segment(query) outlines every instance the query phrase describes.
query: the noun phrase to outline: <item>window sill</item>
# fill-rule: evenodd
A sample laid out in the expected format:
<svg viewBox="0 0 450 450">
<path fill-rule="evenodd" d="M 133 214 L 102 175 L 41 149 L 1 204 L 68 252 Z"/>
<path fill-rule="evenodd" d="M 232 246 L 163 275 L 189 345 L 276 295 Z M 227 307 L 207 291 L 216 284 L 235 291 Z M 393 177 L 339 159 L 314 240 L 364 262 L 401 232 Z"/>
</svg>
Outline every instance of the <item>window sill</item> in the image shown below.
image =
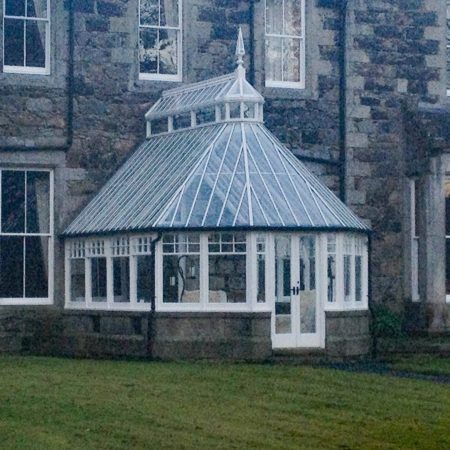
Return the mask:
<svg viewBox="0 0 450 450">
<path fill-rule="evenodd" d="M 53 305 L 53 300 L 46 298 L 28 298 L 30 299 L 24 298 L 0 298 L 0 306 L 27 306 L 48 305 Z"/>
<path fill-rule="evenodd" d="M 139 73 L 139 80 L 142 81 L 152 81 L 173 82 L 181 82 L 182 80 L 182 76 L 180 75 L 165 75 L 151 74 Z"/>
<path fill-rule="evenodd" d="M 47 68 L 21 67 L 23 66 L 10 66 L 7 65 L 3 66 L 3 73 L 7 74 L 11 74 L 34 75 L 42 75 L 46 76 L 50 75 L 50 70 Z"/>
</svg>

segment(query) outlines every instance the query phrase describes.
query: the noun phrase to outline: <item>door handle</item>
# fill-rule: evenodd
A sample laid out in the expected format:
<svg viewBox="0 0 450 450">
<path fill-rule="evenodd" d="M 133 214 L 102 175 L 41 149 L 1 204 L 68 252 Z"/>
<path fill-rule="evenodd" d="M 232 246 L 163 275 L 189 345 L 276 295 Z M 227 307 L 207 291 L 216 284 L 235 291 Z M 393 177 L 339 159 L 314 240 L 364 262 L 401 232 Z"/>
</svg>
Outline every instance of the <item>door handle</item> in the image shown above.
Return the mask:
<svg viewBox="0 0 450 450">
<path fill-rule="evenodd" d="M 291 288 L 291 291 L 292 295 L 298 295 L 300 291 L 299 286 L 295 286 Z"/>
</svg>

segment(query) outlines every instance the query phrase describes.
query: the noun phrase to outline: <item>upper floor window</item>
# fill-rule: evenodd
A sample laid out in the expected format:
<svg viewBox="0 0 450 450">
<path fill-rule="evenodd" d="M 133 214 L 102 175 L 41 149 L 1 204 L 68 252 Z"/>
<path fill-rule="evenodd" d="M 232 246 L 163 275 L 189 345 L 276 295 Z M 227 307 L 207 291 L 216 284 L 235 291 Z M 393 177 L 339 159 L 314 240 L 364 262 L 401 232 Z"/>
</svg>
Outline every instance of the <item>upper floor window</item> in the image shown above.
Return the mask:
<svg viewBox="0 0 450 450">
<path fill-rule="evenodd" d="M 50 303 L 52 295 L 53 231 L 52 182 L 52 172 L 44 170 L 28 170 L 0 169 L 0 304 L 25 304 Z"/>
<path fill-rule="evenodd" d="M 152 79 L 174 81 L 180 81 L 182 76 L 181 67 L 182 53 L 181 32 L 182 28 L 181 7 L 181 0 L 140 0 L 139 19 L 139 51 L 140 79 Z"/>
<path fill-rule="evenodd" d="M 39 74 L 48 74 L 50 70 L 50 0 L 4 0 L 3 5 L 3 72 Z"/>
<path fill-rule="evenodd" d="M 305 88 L 305 0 L 265 0 L 265 74 L 266 86 L 273 87 L 282 87 Z"/>
</svg>

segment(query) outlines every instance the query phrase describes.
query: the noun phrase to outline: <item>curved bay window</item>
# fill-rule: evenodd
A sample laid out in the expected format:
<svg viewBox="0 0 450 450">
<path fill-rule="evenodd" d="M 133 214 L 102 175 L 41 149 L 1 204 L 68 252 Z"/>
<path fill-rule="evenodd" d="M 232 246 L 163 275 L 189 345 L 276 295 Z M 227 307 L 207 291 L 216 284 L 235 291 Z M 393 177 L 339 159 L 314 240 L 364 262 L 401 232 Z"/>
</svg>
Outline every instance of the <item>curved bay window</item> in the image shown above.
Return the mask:
<svg viewBox="0 0 450 450">
<path fill-rule="evenodd" d="M 17 304 L 50 303 L 52 299 L 53 232 L 52 175 L 51 171 L 37 170 L 25 170 L 1 169 L 0 174 L 0 216 L 0 304 Z"/>
</svg>

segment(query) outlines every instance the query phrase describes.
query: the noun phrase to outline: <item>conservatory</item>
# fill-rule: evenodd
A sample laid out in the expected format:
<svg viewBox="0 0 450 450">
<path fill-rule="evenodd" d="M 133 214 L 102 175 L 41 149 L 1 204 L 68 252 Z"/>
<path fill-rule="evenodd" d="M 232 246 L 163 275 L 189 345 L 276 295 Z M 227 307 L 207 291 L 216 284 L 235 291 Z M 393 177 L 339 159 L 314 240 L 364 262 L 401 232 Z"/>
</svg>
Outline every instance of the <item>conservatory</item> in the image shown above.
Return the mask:
<svg viewBox="0 0 450 450">
<path fill-rule="evenodd" d="M 342 327 L 352 326 L 352 317 L 366 317 L 368 306 L 368 228 L 286 148 L 263 125 L 263 98 L 246 80 L 242 59 L 244 52 L 241 37 L 237 46 L 238 68 L 228 75 L 166 91 L 146 115 L 147 138 L 66 230 L 66 310 L 152 311 L 155 316 L 172 318 L 157 333 L 177 335 L 180 340 L 212 332 L 214 317 L 227 317 L 226 325 L 244 339 L 256 333 L 254 324 L 246 328 L 242 326 L 242 318 L 260 317 L 272 348 L 326 347 L 327 341 L 339 326 L 330 322 L 338 317 L 349 319 Z M 185 320 L 191 323 L 190 333 L 177 333 Z M 192 326 L 192 317 L 203 319 Z"/>
</svg>

